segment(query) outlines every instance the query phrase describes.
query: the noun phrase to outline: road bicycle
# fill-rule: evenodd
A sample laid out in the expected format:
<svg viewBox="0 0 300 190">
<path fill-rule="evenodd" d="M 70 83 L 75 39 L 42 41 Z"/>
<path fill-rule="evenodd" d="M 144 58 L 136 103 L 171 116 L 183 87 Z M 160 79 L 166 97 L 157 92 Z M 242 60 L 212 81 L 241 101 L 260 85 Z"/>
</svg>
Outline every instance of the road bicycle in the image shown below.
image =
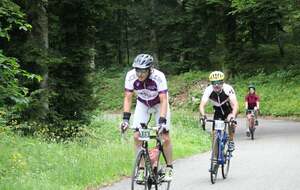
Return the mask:
<svg viewBox="0 0 300 190">
<path fill-rule="evenodd" d="M 237 122 L 233 121 L 213 120 L 205 119 L 207 120 L 201 120 L 203 129 L 205 130 L 205 128 L 206 122 L 210 122 L 214 125 L 212 125 L 213 137 L 211 153 L 211 159 L 210 170 L 209 168 L 211 182 L 213 185 L 216 181 L 219 167 L 221 166 L 222 175 L 223 179 L 226 179 L 228 175 L 230 166 L 230 161 L 232 156 L 232 152 L 228 150 L 228 143 L 229 137 L 227 131 L 229 126 Z"/>
<path fill-rule="evenodd" d="M 158 132 L 157 127 L 150 128 L 145 124 L 141 122 L 141 128 L 138 129 L 140 135 L 139 139 L 142 144 L 141 148 L 138 150 L 133 168 L 132 176 L 131 181 L 131 190 L 150 190 L 153 186 L 155 190 L 170 190 L 170 181 L 164 181 L 165 172 L 165 168 L 166 168 L 165 164 L 161 164 L 160 160 L 164 160 L 166 164 L 166 157 L 163 151 L 162 141 L 162 137 Z M 144 168 L 144 181 L 136 181 L 139 169 L 143 166 Z M 155 147 L 151 149 L 149 147 L 149 142 L 151 139 L 155 140 Z"/>
</svg>

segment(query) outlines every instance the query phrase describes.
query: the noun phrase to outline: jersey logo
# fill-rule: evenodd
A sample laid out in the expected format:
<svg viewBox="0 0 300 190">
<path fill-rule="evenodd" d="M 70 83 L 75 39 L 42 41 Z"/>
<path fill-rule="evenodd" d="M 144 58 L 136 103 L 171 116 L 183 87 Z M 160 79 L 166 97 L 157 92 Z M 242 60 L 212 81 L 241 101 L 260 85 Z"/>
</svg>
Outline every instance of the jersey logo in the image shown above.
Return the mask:
<svg viewBox="0 0 300 190">
<path fill-rule="evenodd" d="M 135 74 L 133 74 L 129 76 L 128 81 L 131 81 L 135 79 L 135 77 L 136 79 Z"/>
<path fill-rule="evenodd" d="M 234 94 L 234 92 L 232 88 L 229 92 L 229 94 Z"/>
<path fill-rule="evenodd" d="M 158 82 L 158 83 L 162 83 L 162 79 L 157 75 L 155 75 L 151 78 L 154 80 Z"/>
</svg>

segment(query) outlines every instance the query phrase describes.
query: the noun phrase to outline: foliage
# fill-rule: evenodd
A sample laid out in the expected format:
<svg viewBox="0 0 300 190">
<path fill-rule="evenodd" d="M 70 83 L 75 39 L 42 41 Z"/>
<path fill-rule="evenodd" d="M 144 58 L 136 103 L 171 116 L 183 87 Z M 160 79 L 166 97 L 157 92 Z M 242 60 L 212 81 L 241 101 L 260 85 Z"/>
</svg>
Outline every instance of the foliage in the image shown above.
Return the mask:
<svg viewBox="0 0 300 190">
<path fill-rule="evenodd" d="M 132 133 L 127 131 L 127 141 L 121 142 L 118 126 L 121 115 L 109 115 L 101 113 L 102 114 L 93 116 L 93 120 L 91 126 L 85 129 L 85 136 L 61 143 L 46 142 L 39 138 L 21 137 L 12 133 L 6 128 L 0 127 L 0 154 L 1 152 L 0 162 L 1 166 L 0 171 L 0 189 L 65 189 L 82 189 L 96 187 L 108 184 L 121 178 L 130 175 L 134 158 L 133 142 Z M 172 136 L 174 144 L 174 155 L 175 159 L 185 157 L 197 153 L 208 150 L 210 142 L 209 135 L 200 130 L 197 124 L 197 119 L 190 113 L 176 112 L 174 115 L 174 120 L 172 128 Z M 181 137 L 184 133 L 184 138 Z"/>
<path fill-rule="evenodd" d="M 28 105 L 29 100 L 28 95 L 28 88 L 24 87 L 20 82 L 20 79 L 28 81 L 31 80 L 36 79 L 36 81 L 40 81 L 41 77 L 37 75 L 32 74 L 22 69 L 19 64 L 16 58 L 12 57 L 7 57 L 4 53 L 2 49 L 0 49 L 0 101 L 0 108 L 3 113 L 1 116 L 1 121 L 4 122 L 14 118 L 20 117 L 20 112 L 24 110 Z M 5 42 L 10 41 L 11 37 L 10 33 L 15 29 L 26 31 L 31 30 L 31 25 L 27 24 L 25 20 L 25 14 L 21 11 L 19 6 L 11 1 L 5 0 L 0 2 L 0 41 Z"/>
<path fill-rule="evenodd" d="M 0 3 L 0 38 L 5 38 L 10 41 L 11 37 L 9 33 L 13 28 L 17 28 L 20 30 L 22 30 L 27 31 L 31 29 L 31 25 L 30 25 L 24 20 L 25 14 L 21 11 L 19 6 L 15 3 L 10 0 L 2 0 Z"/>
<path fill-rule="evenodd" d="M 289 71 L 280 71 L 268 75 L 262 72 L 258 74 L 253 77 L 245 78 L 242 76 L 238 78 L 234 81 L 234 84 L 237 89 L 238 97 L 240 104 L 240 112 L 243 113 L 244 107 L 244 97 L 247 92 L 247 85 L 251 83 L 256 85 L 257 92 L 261 98 L 260 104 L 261 112 L 260 114 L 264 115 L 279 116 L 295 116 L 299 117 L 300 110 L 299 98 L 298 94 L 300 93 L 299 82 L 300 77 L 299 66 L 294 66 L 291 68 L 289 68 Z"/>
</svg>

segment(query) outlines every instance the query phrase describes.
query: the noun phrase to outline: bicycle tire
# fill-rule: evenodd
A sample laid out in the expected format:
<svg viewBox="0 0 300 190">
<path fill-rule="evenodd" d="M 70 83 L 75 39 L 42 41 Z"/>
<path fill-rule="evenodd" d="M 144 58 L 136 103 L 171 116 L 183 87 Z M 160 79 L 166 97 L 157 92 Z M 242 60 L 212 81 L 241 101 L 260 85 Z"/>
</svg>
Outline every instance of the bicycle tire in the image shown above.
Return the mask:
<svg viewBox="0 0 300 190">
<path fill-rule="evenodd" d="M 137 153 L 136 159 L 134 163 L 132 175 L 131 180 L 131 190 L 148 190 L 148 178 L 149 180 L 148 174 L 147 167 L 144 168 L 144 182 L 140 184 L 139 185 L 136 181 L 136 178 L 139 168 L 141 160 L 143 159 L 145 154 L 144 151 L 145 150 L 139 150 L 138 155 Z"/>
<path fill-rule="evenodd" d="M 162 152 L 160 152 L 158 157 L 157 164 L 157 171 L 156 176 L 157 174 L 156 178 L 158 183 L 156 185 L 157 189 L 155 190 L 169 190 L 170 188 L 171 181 L 163 181 L 164 176 L 164 172 L 165 166 L 162 166 L 160 163 L 160 158 L 162 154 Z"/>
<path fill-rule="evenodd" d="M 218 141 L 216 137 L 215 136 L 212 146 L 211 163 L 210 172 L 210 176 L 211 182 L 213 185 L 216 181 L 218 172 L 219 165 L 217 160 L 218 158 Z"/>
<path fill-rule="evenodd" d="M 255 130 L 253 126 L 251 129 L 250 127 L 250 131 L 251 139 L 254 140 L 254 132 Z"/>
<path fill-rule="evenodd" d="M 227 148 L 226 148 L 224 156 L 225 158 L 225 162 L 226 163 L 222 164 L 222 175 L 223 179 L 226 179 L 228 175 L 230 166 L 231 153 L 228 149 L 228 146 L 226 145 Z"/>
</svg>

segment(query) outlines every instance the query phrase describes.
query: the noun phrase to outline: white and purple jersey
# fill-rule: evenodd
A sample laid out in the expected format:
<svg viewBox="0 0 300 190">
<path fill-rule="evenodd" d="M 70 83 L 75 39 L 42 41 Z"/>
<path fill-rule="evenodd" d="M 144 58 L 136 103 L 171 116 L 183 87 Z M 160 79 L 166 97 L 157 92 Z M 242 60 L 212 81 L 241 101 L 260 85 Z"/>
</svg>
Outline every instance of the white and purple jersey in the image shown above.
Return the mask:
<svg viewBox="0 0 300 190">
<path fill-rule="evenodd" d="M 144 81 L 139 81 L 134 68 L 127 73 L 125 80 L 125 90 L 131 92 L 135 91 L 137 95 L 137 99 L 144 104 L 149 107 L 152 107 L 160 103 L 159 95 L 160 93 L 164 93 L 166 94 L 168 90 L 167 87 L 167 82 L 164 74 L 156 69 L 152 69 L 149 78 Z"/>
</svg>

